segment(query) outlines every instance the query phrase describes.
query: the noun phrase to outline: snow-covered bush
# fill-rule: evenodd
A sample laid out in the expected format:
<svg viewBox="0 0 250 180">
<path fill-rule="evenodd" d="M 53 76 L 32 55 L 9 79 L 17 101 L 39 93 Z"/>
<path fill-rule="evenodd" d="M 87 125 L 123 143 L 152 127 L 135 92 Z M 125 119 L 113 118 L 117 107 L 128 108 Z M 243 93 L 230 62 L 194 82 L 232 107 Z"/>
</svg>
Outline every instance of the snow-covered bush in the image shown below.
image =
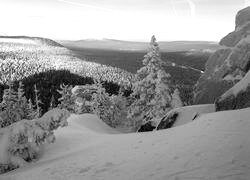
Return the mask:
<svg viewBox="0 0 250 180">
<path fill-rule="evenodd" d="M 27 120 L 22 120 L 18 122 L 14 123 L 9 126 L 5 128 L 0 129 L 0 172 L 5 170 L 11 169 L 15 167 L 20 167 L 33 160 L 38 158 L 40 154 L 43 144 L 48 143 L 52 143 L 55 141 L 55 137 L 53 131 L 59 127 L 63 127 L 67 125 L 67 118 L 69 117 L 70 113 L 66 110 L 57 109 L 53 109 L 46 113 L 39 119 Z"/>
<path fill-rule="evenodd" d="M 142 122 L 138 124 L 143 124 L 152 119 L 158 119 L 163 117 L 171 108 L 171 101 L 172 97 L 171 97 L 169 85 L 170 81 L 170 75 L 165 72 L 164 67 L 164 62 L 161 60 L 158 43 L 156 41 L 155 37 L 153 36 L 150 43 L 150 48 L 149 52 L 145 56 L 143 62 L 143 67 L 137 71 L 136 80 L 133 84 L 133 90 L 132 97 L 134 98 L 134 102 L 130 106 L 128 114 L 128 118 L 133 118 L 140 122 Z"/>
<path fill-rule="evenodd" d="M 75 86 L 72 90 L 73 96 L 75 100 L 75 112 L 79 114 L 86 113 L 93 113 L 93 94 L 96 93 L 97 93 L 98 86 L 95 84 L 86 84 L 88 85 Z"/>
<path fill-rule="evenodd" d="M 124 126 L 128 126 L 128 124 L 131 124 L 127 118 L 127 101 L 126 97 L 123 96 L 121 91 L 118 95 L 112 95 L 110 96 L 102 86 L 100 83 L 96 83 L 98 84 L 92 85 L 96 88 L 96 92 L 92 94 L 92 100 L 91 104 L 93 109 L 93 113 L 94 113 L 107 124 L 111 126 L 111 127 Z"/>
</svg>

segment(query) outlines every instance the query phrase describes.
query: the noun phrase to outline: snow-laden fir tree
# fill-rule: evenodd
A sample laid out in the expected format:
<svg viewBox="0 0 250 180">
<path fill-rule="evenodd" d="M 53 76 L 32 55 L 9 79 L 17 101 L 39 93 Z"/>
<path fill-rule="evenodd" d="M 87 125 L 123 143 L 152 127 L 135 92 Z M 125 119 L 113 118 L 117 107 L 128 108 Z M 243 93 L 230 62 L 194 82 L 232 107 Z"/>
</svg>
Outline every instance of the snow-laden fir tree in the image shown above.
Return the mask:
<svg viewBox="0 0 250 180">
<path fill-rule="evenodd" d="M 32 103 L 32 101 L 30 98 L 28 101 L 27 117 L 26 119 L 34 119 L 35 118 L 37 113 L 36 112 L 35 107 Z"/>
<path fill-rule="evenodd" d="M 112 115 L 111 112 L 113 108 L 112 109 L 112 105 L 109 94 L 106 92 L 105 87 L 104 89 L 99 81 L 95 86 L 97 87 L 97 89 L 96 93 L 94 93 L 92 97 L 93 101 L 93 112 L 101 119 L 107 124 L 113 127 L 114 127 L 114 125 L 113 120 L 114 120 Z"/>
<path fill-rule="evenodd" d="M 39 97 L 39 91 L 36 86 L 37 85 L 34 85 L 35 97 L 35 110 L 36 108 L 35 118 L 37 118 L 41 117 L 41 112 L 42 114 L 40 104 L 42 104 L 42 103 Z"/>
<path fill-rule="evenodd" d="M 61 94 L 61 98 L 58 99 L 60 103 L 59 105 L 58 103 L 58 108 L 63 109 L 67 109 L 69 112 L 74 113 L 75 111 L 75 100 L 72 96 L 72 86 L 61 84 L 60 86 L 60 90 L 57 90 L 58 93 Z"/>
<path fill-rule="evenodd" d="M 97 83 L 93 84 L 88 84 L 84 85 L 76 86 L 72 89 L 73 95 L 73 96 L 75 99 L 75 112 L 78 114 L 89 113 L 93 113 L 93 95 L 95 92 L 96 94 L 99 87 L 97 84 Z"/>
<path fill-rule="evenodd" d="M 131 122 L 126 118 L 127 116 L 127 101 L 126 97 L 123 96 L 122 88 L 120 88 L 118 95 L 114 95 L 110 96 L 110 100 L 111 104 L 109 111 L 112 121 L 112 123 L 114 127 L 121 126 L 127 126 L 131 124 Z"/>
<path fill-rule="evenodd" d="M 143 67 L 137 71 L 136 80 L 133 84 L 133 91 L 132 96 L 134 100 L 129 109 L 128 116 L 129 117 L 141 122 L 138 124 L 145 123 L 150 120 L 154 119 L 158 119 L 164 116 L 171 108 L 171 97 L 169 85 L 170 75 L 165 72 L 164 67 L 164 63 L 161 59 L 158 43 L 157 44 L 155 36 L 152 36 L 150 44 L 150 48 L 148 53 L 144 57 L 143 63 Z"/>
<path fill-rule="evenodd" d="M 9 88 L 4 90 L 3 99 L 1 103 L 0 104 L 1 109 L 0 116 L 0 127 L 4 127 L 9 125 L 20 120 L 21 120 L 21 116 L 19 112 L 17 110 L 18 106 L 17 105 L 18 100 L 17 93 L 14 89 L 14 85 L 12 81 L 10 81 L 9 80 L 8 85 Z"/>
<path fill-rule="evenodd" d="M 55 99 L 53 94 L 52 94 L 50 102 L 49 110 L 50 110 L 56 107 Z M 51 91 L 51 93 L 52 93 L 52 92 Z"/>
<path fill-rule="evenodd" d="M 178 108 L 183 106 L 183 103 L 180 97 L 180 93 L 178 89 L 175 89 L 173 94 L 172 95 L 172 99 L 171 104 L 172 108 Z"/>
<path fill-rule="evenodd" d="M 36 113 L 31 103 L 32 102 L 28 102 L 24 94 L 24 87 L 22 83 L 23 82 L 19 82 L 19 86 L 17 91 L 14 90 L 14 87 L 13 82 L 8 82 L 8 84 L 9 88 L 4 90 L 3 99 L 3 100 L 0 104 L 1 109 L 0 116 L 0 127 L 4 127 L 21 120 L 24 119 L 30 120 L 34 118 Z"/>
<path fill-rule="evenodd" d="M 16 109 L 21 117 L 25 117 L 26 115 L 27 110 L 28 106 L 28 103 L 26 97 L 24 95 L 24 86 L 22 82 L 20 80 L 19 85 L 17 92 L 17 106 L 16 108 L 18 109 Z"/>
</svg>

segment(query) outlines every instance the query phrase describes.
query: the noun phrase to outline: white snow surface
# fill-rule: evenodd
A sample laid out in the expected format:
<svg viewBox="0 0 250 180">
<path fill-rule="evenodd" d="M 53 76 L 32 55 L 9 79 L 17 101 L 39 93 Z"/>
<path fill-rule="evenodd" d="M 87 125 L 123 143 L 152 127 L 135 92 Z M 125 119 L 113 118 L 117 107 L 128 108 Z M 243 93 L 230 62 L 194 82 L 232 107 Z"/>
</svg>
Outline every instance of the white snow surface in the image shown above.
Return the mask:
<svg viewBox="0 0 250 180">
<path fill-rule="evenodd" d="M 249 137 L 250 133 L 250 121 L 249 116 L 250 112 L 250 108 L 239 110 L 211 113 L 203 115 L 200 118 L 185 125 L 165 130 L 142 133 L 121 134 L 105 125 L 96 116 L 87 114 L 81 115 L 72 115 L 69 119 L 69 126 L 56 131 L 56 142 L 45 148 L 45 153 L 41 159 L 24 167 L 0 176 L 0 180 L 97 180 L 101 179 L 110 180 L 145 180 L 149 179 L 155 180 L 159 179 L 166 180 L 194 180 L 198 179 L 207 180 L 250 180 L 250 141 Z"/>
</svg>

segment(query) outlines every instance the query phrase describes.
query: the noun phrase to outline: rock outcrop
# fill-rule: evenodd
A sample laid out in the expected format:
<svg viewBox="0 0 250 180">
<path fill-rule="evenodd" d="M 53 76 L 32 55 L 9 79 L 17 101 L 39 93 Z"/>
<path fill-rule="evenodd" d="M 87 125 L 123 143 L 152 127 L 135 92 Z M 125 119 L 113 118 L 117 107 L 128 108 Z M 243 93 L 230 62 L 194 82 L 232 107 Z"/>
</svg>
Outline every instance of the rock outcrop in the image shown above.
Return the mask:
<svg viewBox="0 0 250 180">
<path fill-rule="evenodd" d="M 248 72 L 242 80 L 240 81 L 227 91 L 219 98 L 217 100 L 215 104 L 216 104 L 216 111 L 229 110 L 236 109 L 240 109 L 248 107 L 250 107 L 250 71 L 248 71 Z"/>
<path fill-rule="evenodd" d="M 222 48 L 216 51 L 209 59 L 206 64 L 206 69 L 204 73 L 197 82 L 195 90 L 195 104 L 208 103 L 212 103 L 220 96 L 226 91 L 243 78 L 250 68 L 250 6 L 238 12 L 236 19 L 236 24 L 235 31 L 231 32 L 220 41 Z"/>
<path fill-rule="evenodd" d="M 204 105 L 200 105 L 186 106 L 182 107 L 173 109 L 166 114 L 157 125 L 157 130 L 166 129 L 183 125 L 191 122 L 194 120 L 195 120 L 204 114 L 215 112 L 215 105 L 213 104 L 202 104 Z"/>
</svg>

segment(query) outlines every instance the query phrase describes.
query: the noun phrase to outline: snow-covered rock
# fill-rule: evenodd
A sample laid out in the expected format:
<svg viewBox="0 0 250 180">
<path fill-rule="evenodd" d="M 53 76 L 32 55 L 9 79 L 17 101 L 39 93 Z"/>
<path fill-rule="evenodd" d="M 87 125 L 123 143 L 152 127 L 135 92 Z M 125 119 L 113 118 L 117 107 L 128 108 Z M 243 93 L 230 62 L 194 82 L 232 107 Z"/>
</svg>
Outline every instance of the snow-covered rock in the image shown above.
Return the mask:
<svg viewBox="0 0 250 180">
<path fill-rule="evenodd" d="M 205 104 L 203 105 L 187 106 L 174 109 L 168 112 L 164 118 L 162 118 L 157 127 L 157 130 L 170 128 L 171 127 L 176 127 L 191 122 L 202 115 L 203 114 L 205 114 L 215 112 L 215 105 L 213 104 Z"/>
<path fill-rule="evenodd" d="M 237 83 L 231 88 L 222 95 L 216 102 L 216 110 L 218 111 L 225 110 L 238 109 L 245 108 L 250 106 L 250 71 L 248 71 L 248 72 L 242 80 Z"/>
<path fill-rule="evenodd" d="M 236 30 L 230 33 L 220 41 L 220 45 L 224 46 L 223 48 L 216 51 L 209 59 L 206 64 L 206 69 L 204 73 L 200 78 L 196 85 L 195 96 L 195 103 L 199 104 L 204 103 L 214 103 L 215 99 L 221 95 L 230 88 L 236 83 L 247 73 L 250 68 L 250 16 L 249 18 L 250 11 L 250 7 L 240 10 L 236 17 Z"/>
<path fill-rule="evenodd" d="M 244 110 L 226 111 L 206 114 L 195 120 L 182 126 L 177 127 L 165 130 L 146 133 L 114 134 L 113 130 L 106 127 L 105 124 L 100 125 L 101 120 L 94 116 L 86 115 L 73 115 L 69 120 L 69 125 L 65 128 L 56 130 L 57 141 L 53 144 L 45 148 L 45 154 L 40 160 L 24 167 L 0 176 L 0 180 L 41 180 L 45 179 L 49 180 L 62 179 L 74 180 L 91 179 L 99 179 L 108 180 L 112 179 L 121 180 L 127 179 L 140 180 L 148 180 L 152 179 L 163 180 L 193 180 L 197 179 L 208 180 L 220 180 L 224 179 L 231 180 L 239 179 L 246 180 L 250 179 L 250 158 L 249 154 L 250 150 L 250 142 L 249 135 L 250 123 L 249 119 L 250 109 L 242 109 Z M 93 131 L 92 127 L 99 127 Z"/>
</svg>

